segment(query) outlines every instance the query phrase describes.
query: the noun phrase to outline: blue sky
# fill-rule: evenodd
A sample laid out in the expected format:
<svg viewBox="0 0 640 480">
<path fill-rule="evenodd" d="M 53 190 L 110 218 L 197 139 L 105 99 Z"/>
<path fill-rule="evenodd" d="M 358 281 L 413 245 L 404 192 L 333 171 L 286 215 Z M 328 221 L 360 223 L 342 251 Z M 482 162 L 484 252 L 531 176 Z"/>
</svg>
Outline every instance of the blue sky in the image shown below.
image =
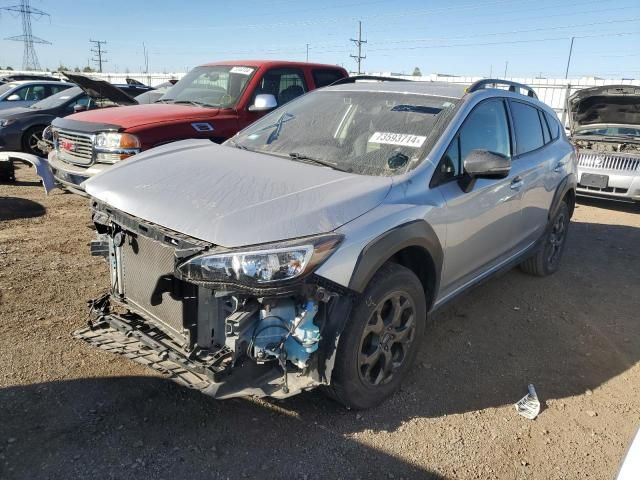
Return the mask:
<svg viewBox="0 0 640 480">
<path fill-rule="evenodd" d="M 349 40 L 357 35 L 357 22 L 362 19 L 366 71 L 412 72 L 417 65 L 423 73 L 445 73 L 461 75 L 502 75 L 508 61 L 508 76 L 537 76 L 560 77 L 564 74 L 571 36 L 576 36 L 570 77 L 592 75 L 616 78 L 640 78 L 640 1 L 636 0 L 538 0 L 534 1 L 498 0 L 401 1 L 327 0 L 316 2 L 281 0 L 200 1 L 196 0 L 139 2 L 115 0 L 31 0 L 32 6 L 52 14 L 33 21 L 33 34 L 51 41 L 53 45 L 36 45 L 41 66 L 55 68 L 61 63 L 70 67 L 85 66 L 90 56 L 89 38 L 107 41 L 106 71 L 140 71 L 144 64 L 143 41 L 148 48 L 150 71 L 183 71 L 198 64 L 223 59 L 264 58 L 304 60 L 308 42 L 310 61 L 341 64 L 351 71 L 356 64 L 349 55 L 356 52 Z M 21 21 L 4 11 L 0 17 L 0 66 L 20 67 L 22 62 L 22 43 L 3 40 L 8 36 L 21 34 Z M 14 5 L 18 0 L 0 0 L 0 6 Z"/>
</svg>

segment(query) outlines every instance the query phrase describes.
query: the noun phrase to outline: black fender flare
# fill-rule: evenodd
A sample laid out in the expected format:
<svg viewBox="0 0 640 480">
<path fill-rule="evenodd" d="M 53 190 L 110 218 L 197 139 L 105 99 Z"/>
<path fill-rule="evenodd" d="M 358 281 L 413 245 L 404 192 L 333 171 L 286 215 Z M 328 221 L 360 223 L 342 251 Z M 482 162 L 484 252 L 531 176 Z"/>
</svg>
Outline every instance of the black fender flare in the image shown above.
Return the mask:
<svg viewBox="0 0 640 480">
<path fill-rule="evenodd" d="M 443 262 L 443 250 L 437 235 L 431 226 L 423 220 L 418 220 L 399 225 L 375 238 L 364 247 L 359 256 L 349 283 L 349 288 L 355 292 L 362 293 L 373 276 L 386 261 L 402 250 L 408 247 L 421 247 L 430 255 L 433 262 L 435 284 L 430 287 L 433 289 L 432 298 L 437 296 Z"/>
<path fill-rule="evenodd" d="M 573 190 L 575 195 L 577 180 L 574 173 L 570 173 L 562 179 L 555 191 L 549 211 L 548 216 L 548 220 L 550 220 L 554 217 L 558 210 L 562 201 L 565 196 L 569 191 Z"/>
</svg>

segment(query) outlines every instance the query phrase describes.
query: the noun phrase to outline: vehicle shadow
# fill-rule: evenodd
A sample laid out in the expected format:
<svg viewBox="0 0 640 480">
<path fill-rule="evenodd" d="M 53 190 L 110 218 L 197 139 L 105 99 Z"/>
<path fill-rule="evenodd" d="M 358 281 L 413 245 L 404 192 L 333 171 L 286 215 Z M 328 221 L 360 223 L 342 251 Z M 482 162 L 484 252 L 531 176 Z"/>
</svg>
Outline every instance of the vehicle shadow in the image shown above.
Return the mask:
<svg viewBox="0 0 640 480">
<path fill-rule="evenodd" d="M 0 390 L 0 407 L 2 414 L 0 425 L 0 477 L 6 480 L 29 478 L 65 479 L 72 478 L 163 479 L 175 478 L 206 479 L 266 478 L 291 479 L 413 478 L 440 480 L 445 477 L 417 467 L 362 443 L 319 421 L 311 421 L 256 401 L 242 399 L 220 402 L 157 377 L 113 377 L 80 379 L 6 388 Z M 331 416 L 347 418 L 352 415 L 344 410 L 333 409 Z"/>
<path fill-rule="evenodd" d="M 27 199 L 15 197 L 0 197 L 0 221 L 40 217 L 46 213 L 45 207 L 39 203 Z"/>
<path fill-rule="evenodd" d="M 632 213 L 640 213 L 640 203 L 634 203 L 610 200 L 591 197 L 586 197 L 578 196 L 577 201 L 579 205 L 591 206 L 604 209 Z"/>
</svg>

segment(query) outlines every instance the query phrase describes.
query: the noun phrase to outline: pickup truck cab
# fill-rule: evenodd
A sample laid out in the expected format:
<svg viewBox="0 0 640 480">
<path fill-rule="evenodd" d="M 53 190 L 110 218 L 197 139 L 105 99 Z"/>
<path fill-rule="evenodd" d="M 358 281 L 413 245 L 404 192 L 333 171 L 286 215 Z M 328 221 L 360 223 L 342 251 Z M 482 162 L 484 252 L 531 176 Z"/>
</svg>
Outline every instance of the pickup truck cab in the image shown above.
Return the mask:
<svg viewBox="0 0 640 480">
<path fill-rule="evenodd" d="M 155 103 L 82 112 L 54 120 L 51 131 L 54 149 L 49 153 L 49 164 L 56 181 L 64 187 L 78 193 L 84 193 L 80 184 L 90 177 L 135 154 L 153 147 L 184 139 L 208 139 L 217 143 L 223 142 L 273 109 L 311 90 L 328 85 L 349 75 L 343 68 L 330 65 L 277 61 L 249 61 L 243 60 L 212 63 L 194 68 Z"/>
</svg>

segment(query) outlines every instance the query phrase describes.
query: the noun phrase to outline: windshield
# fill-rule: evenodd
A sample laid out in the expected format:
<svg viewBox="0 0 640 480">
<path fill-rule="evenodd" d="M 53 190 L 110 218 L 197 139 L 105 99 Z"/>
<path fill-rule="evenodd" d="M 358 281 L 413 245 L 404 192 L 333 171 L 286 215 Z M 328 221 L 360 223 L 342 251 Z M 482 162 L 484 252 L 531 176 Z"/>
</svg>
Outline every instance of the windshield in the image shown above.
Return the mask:
<svg viewBox="0 0 640 480">
<path fill-rule="evenodd" d="M 238 66 L 204 66 L 194 68 L 165 94 L 160 101 L 168 103 L 191 103 L 208 107 L 227 108 L 234 106 L 238 100 L 256 69 L 252 67 Z"/>
<path fill-rule="evenodd" d="M 640 137 L 640 127 L 616 126 L 612 126 L 610 127 L 605 127 L 589 128 L 581 129 L 575 133 L 579 135 L 588 136 L 629 137 Z"/>
<path fill-rule="evenodd" d="M 45 109 L 54 108 L 60 106 L 64 104 L 83 92 L 80 87 L 73 87 L 59 92 L 51 96 L 32 105 L 30 108 L 35 109 Z"/>
<path fill-rule="evenodd" d="M 424 159 L 429 143 L 427 139 L 434 129 L 435 121 L 455 107 L 456 99 L 405 93 L 364 91 L 318 90 L 289 103 L 266 116 L 243 131 L 229 142 L 231 146 L 290 158 L 294 161 L 303 161 L 331 166 L 337 169 L 365 175 L 390 176 L 403 173 L 418 165 Z"/>
<path fill-rule="evenodd" d="M 1 95 L 11 90 L 20 84 L 12 83 L 7 83 L 9 84 L 0 85 L 0 95 Z"/>
</svg>

